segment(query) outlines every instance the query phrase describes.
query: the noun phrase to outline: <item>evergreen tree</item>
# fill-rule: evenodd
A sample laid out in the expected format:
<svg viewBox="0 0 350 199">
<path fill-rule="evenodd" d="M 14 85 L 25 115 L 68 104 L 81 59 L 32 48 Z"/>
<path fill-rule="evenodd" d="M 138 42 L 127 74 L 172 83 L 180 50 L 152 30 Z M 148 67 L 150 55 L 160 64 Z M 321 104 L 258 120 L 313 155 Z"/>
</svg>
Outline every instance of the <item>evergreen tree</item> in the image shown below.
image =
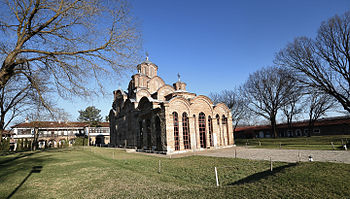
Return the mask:
<svg viewBox="0 0 350 199">
<path fill-rule="evenodd" d="M 79 114 L 78 121 L 83 122 L 89 122 L 91 126 L 97 126 L 102 120 L 102 116 L 100 114 L 101 110 L 100 110 L 93 106 L 89 106 L 84 110 L 79 110 Z"/>
</svg>

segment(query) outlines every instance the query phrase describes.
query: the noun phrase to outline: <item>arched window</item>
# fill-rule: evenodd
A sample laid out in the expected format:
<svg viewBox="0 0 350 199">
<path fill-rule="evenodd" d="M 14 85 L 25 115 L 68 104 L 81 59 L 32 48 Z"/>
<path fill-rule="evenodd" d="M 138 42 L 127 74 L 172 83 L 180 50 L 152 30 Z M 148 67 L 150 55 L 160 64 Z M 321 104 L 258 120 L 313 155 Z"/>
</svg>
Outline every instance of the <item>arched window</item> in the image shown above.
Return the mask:
<svg viewBox="0 0 350 199">
<path fill-rule="evenodd" d="M 222 116 L 222 121 L 223 135 L 224 137 L 224 133 L 226 130 L 227 138 L 227 145 L 229 145 L 229 135 L 227 123 L 227 117 L 226 119 L 225 115 Z"/>
<path fill-rule="evenodd" d="M 173 116 L 174 132 L 174 138 L 175 150 L 180 150 L 179 135 L 179 127 L 178 116 L 177 112 L 173 112 Z"/>
<path fill-rule="evenodd" d="M 209 115 L 208 117 L 208 126 L 209 130 L 208 128 L 209 132 L 209 136 L 210 146 L 214 146 L 213 135 L 213 128 L 212 119 Z"/>
<path fill-rule="evenodd" d="M 206 133 L 205 135 L 206 129 L 206 124 L 205 115 L 202 111 L 199 115 L 198 119 L 199 125 L 199 130 L 200 140 L 200 144 L 201 148 L 206 148 Z"/>
<path fill-rule="evenodd" d="M 189 149 L 191 148 L 190 139 L 189 124 L 189 120 L 187 116 L 187 114 L 185 111 L 182 115 L 182 119 L 183 133 L 183 137 L 184 147 L 185 149 Z"/>
<path fill-rule="evenodd" d="M 217 133 L 220 144 L 221 147 L 222 143 L 222 138 L 220 124 L 220 117 L 218 114 L 216 115 L 217 123 L 218 133 Z"/>
</svg>

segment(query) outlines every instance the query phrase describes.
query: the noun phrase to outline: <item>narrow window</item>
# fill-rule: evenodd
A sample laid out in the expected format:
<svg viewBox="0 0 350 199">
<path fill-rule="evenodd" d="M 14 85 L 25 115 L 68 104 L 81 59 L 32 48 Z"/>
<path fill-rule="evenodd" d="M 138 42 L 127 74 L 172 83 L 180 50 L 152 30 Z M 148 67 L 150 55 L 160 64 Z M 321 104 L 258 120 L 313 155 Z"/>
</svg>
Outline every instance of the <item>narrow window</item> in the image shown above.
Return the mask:
<svg viewBox="0 0 350 199">
<path fill-rule="evenodd" d="M 199 120 L 199 128 L 200 140 L 200 144 L 201 148 L 206 148 L 206 137 L 205 133 L 206 129 L 206 125 L 205 114 L 201 112 L 199 115 L 198 122 Z"/>
<path fill-rule="evenodd" d="M 178 116 L 177 112 L 173 112 L 173 116 L 174 132 L 174 138 L 175 150 L 180 150 L 179 139 L 179 129 Z"/>
<path fill-rule="evenodd" d="M 220 124 L 220 116 L 218 115 L 216 115 L 218 130 L 218 134 L 217 132 L 220 143 L 220 147 L 222 144 L 222 138 Z"/>
<path fill-rule="evenodd" d="M 188 120 L 187 114 L 185 111 L 182 116 L 183 132 L 184 148 L 186 149 L 190 149 L 191 147 L 190 141 L 189 124 L 189 118 Z"/>
<path fill-rule="evenodd" d="M 209 132 L 209 136 L 210 146 L 214 146 L 213 137 L 213 128 L 212 119 L 209 115 L 208 117 L 208 122 Z"/>
<path fill-rule="evenodd" d="M 223 135 L 224 137 L 224 133 L 226 130 L 227 136 L 227 145 L 229 145 L 229 135 L 227 123 L 227 117 L 226 119 L 225 115 L 222 116 L 222 121 Z"/>
</svg>

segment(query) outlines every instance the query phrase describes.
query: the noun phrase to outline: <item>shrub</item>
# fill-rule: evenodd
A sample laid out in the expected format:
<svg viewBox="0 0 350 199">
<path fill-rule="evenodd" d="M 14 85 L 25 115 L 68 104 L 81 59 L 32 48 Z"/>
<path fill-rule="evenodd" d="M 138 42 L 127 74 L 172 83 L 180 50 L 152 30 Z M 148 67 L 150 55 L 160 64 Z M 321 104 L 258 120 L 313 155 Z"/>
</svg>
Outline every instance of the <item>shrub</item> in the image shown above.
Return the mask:
<svg viewBox="0 0 350 199">
<path fill-rule="evenodd" d="M 9 151 L 10 147 L 10 139 L 6 138 L 8 139 L 4 138 L 5 139 L 1 138 L 0 147 L 0 151 Z"/>
<path fill-rule="evenodd" d="M 76 137 L 74 144 L 73 142 L 73 146 L 87 146 L 88 140 L 87 138 L 79 137 L 77 139 Z"/>
<path fill-rule="evenodd" d="M 18 139 L 17 142 L 17 146 L 16 151 L 22 151 L 23 149 L 23 143 L 22 139 Z"/>
</svg>

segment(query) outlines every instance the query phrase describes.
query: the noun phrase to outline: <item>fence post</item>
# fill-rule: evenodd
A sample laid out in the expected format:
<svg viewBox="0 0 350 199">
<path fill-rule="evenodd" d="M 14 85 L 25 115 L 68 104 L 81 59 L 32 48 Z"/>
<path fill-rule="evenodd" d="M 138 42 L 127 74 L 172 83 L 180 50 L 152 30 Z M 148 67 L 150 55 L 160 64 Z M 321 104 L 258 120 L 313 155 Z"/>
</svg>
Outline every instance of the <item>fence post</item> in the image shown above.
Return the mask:
<svg viewBox="0 0 350 199">
<path fill-rule="evenodd" d="M 238 157 L 237 156 L 237 152 L 235 148 L 234 153 L 234 158 Z"/>
<path fill-rule="evenodd" d="M 270 171 L 273 171 L 273 165 L 271 157 L 270 158 Z"/>
<path fill-rule="evenodd" d="M 297 162 L 299 162 L 299 151 L 297 154 Z"/>
<path fill-rule="evenodd" d="M 331 143 L 333 150 L 335 150 L 333 142 L 331 142 Z"/>
<path fill-rule="evenodd" d="M 219 181 L 217 171 L 217 167 L 215 167 L 215 171 L 216 183 L 217 187 L 219 187 Z"/>
</svg>

